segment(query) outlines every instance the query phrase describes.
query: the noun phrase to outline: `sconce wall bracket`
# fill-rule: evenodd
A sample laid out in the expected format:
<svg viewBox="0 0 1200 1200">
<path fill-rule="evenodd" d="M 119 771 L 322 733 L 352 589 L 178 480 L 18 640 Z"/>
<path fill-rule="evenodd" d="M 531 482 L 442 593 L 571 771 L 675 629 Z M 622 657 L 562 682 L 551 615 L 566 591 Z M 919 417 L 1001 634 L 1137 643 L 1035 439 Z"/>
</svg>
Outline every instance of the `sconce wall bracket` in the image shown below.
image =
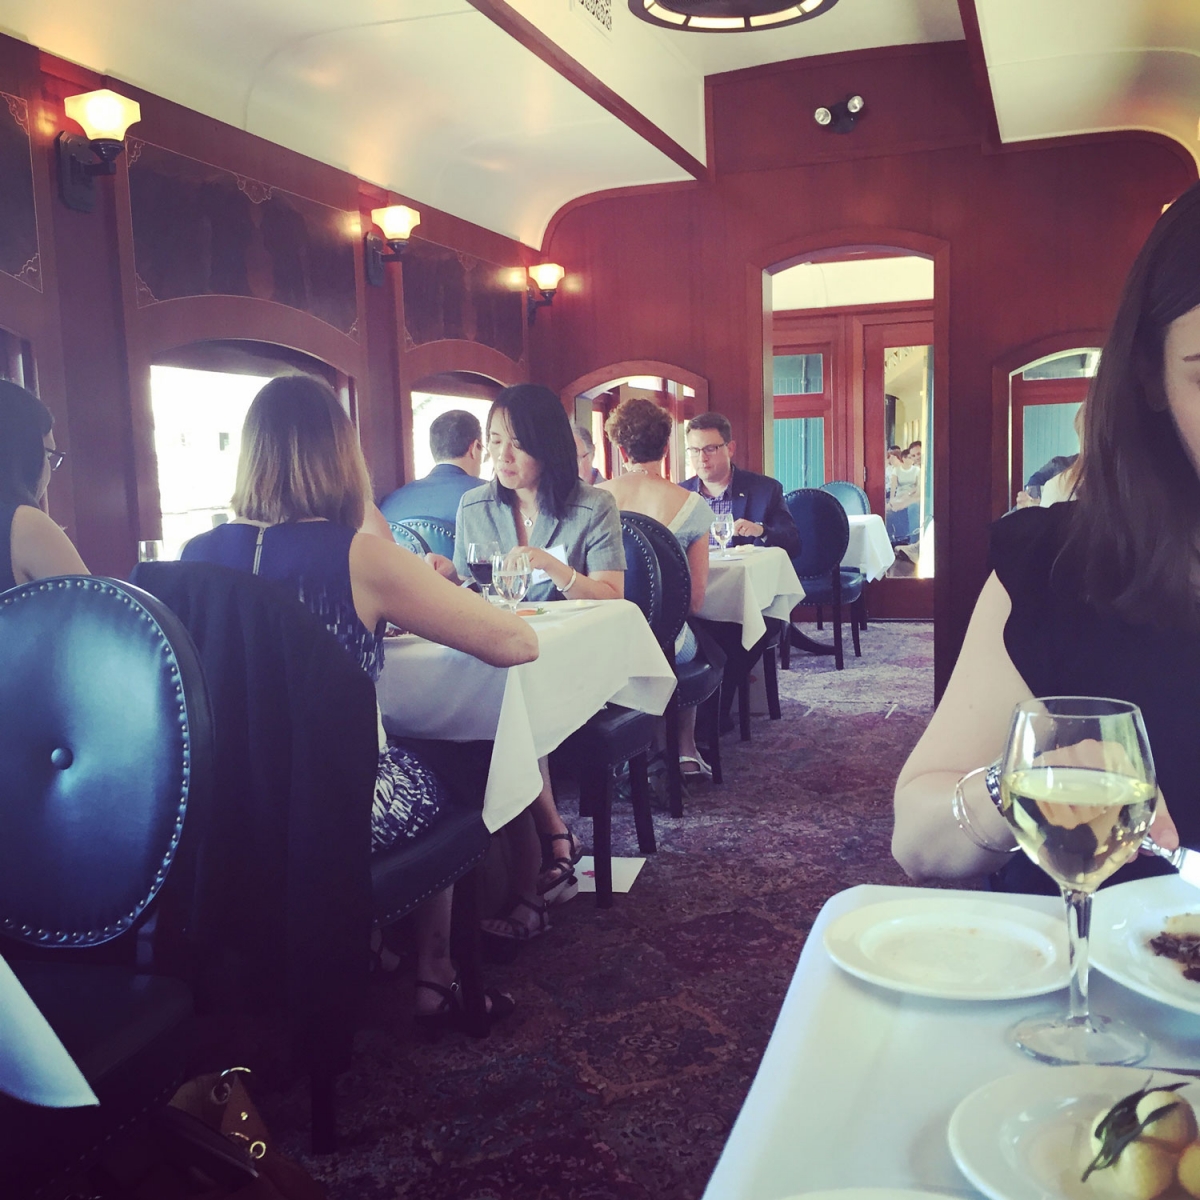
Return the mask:
<svg viewBox="0 0 1200 1200">
<path fill-rule="evenodd" d="M 377 234 L 372 232 L 365 235 L 365 273 L 368 284 L 377 287 L 383 286 L 385 275 L 385 263 L 402 261 L 409 244 L 409 240 L 391 240 L 387 242 Z M 384 245 L 390 248 L 391 253 L 384 254 Z"/>
<path fill-rule="evenodd" d="M 535 321 L 537 310 L 543 307 L 547 307 L 552 305 L 556 289 L 546 290 L 537 290 L 530 288 L 527 293 L 527 313 L 528 323 L 531 327 Z"/>
<path fill-rule="evenodd" d="M 68 207 L 80 212 L 93 212 L 95 205 L 95 193 L 94 180 L 96 176 L 115 175 L 117 158 L 123 150 L 124 142 L 113 139 L 89 139 L 80 135 L 63 131 L 58 134 L 56 140 L 60 197 Z"/>
</svg>

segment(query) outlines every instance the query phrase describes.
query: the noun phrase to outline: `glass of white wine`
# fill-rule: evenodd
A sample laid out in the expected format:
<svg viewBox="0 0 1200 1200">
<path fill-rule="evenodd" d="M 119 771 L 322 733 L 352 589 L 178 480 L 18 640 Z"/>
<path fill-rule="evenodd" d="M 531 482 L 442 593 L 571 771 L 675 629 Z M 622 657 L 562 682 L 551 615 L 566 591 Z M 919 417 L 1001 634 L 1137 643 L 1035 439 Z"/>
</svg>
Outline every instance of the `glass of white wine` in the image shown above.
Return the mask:
<svg viewBox="0 0 1200 1200">
<path fill-rule="evenodd" d="M 1157 798 L 1153 761 L 1140 710 L 1125 701 L 1085 697 L 1049 697 L 1028 700 L 1015 708 L 1001 774 L 1002 811 L 1023 851 L 1059 885 L 1066 904 L 1070 953 L 1070 997 L 1068 1014 L 1058 1018 L 1036 1017 L 1018 1023 L 1010 1033 L 1017 1045 L 1037 1060 L 1054 1064 L 1131 1064 L 1142 1060 L 1149 1050 L 1144 1034 L 1122 1022 L 1090 1014 L 1088 996 L 1088 938 L 1093 891 L 1135 854 L 1153 819 Z"/>
</svg>

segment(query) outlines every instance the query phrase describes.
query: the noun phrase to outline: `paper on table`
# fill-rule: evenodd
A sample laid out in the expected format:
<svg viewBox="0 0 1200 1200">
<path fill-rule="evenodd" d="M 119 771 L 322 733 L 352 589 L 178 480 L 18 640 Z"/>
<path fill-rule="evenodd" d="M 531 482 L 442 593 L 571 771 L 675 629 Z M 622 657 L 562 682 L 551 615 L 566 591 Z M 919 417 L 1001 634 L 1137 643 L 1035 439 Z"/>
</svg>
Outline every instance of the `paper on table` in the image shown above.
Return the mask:
<svg viewBox="0 0 1200 1200">
<path fill-rule="evenodd" d="M 612 857 L 613 891 L 619 893 L 629 893 L 646 860 L 640 857 L 635 858 Z M 594 861 L 592 856 L 583 856 L 575 868 L 580 892 L 596 892 Z"/>
<path fill-rule="evenodd" d="M 99 1101 L 76 1064 L 4 959 L 0 957 L 0 1092 L 27 1103 L 48 1107 L 67 1108 L 98 1105 Z"/>
<path fill-rule="evenodd" d="M 560 545 L 553 547 L 547 547 L 546 552 L 567 566 L 567 551 L 565 546 Z M 538 583 L 545 582 L 549 577 L 548 573 L 540 569 L 538 569 L 532 572 L 531 579 L 531 586 Z"/>
</svg>

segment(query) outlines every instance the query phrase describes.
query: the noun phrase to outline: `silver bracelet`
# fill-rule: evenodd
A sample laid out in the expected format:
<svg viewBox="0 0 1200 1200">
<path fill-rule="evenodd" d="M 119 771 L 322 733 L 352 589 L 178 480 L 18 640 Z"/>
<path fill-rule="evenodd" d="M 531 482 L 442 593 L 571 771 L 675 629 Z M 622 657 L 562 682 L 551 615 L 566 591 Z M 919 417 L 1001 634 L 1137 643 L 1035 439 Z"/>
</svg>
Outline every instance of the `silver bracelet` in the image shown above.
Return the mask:
<svg viewBox="0 0 1200 1200">
<path fill-rule="evenodd" d="M 996 854 L 1012 854 L 1020 849 L 1019 845 L 1008 846 L 998 845 L 972 822 L 966 803 L 963 787 L 964 783 L 975 775 L 983 773 L 986 790 L 999 812 L 1000 806 L 1000 791 L 999 787 L 1000 765 L 998 762 L 986 767 L 978 768 L 961 777 L 956 783 L 952 803 L 952 812 L 958 826 L 971 842 L 980 848 Z"/>
<path fill-rule="evenodd" d="M 574 586 L 577 581 L 578 575 L 576 569 L 572 568 L 571 576 L 569 580 L 560 590 L 565 595 Z"/>
<path fill-rule="evenodd" d="M 987 768 L 984 774 L 985 787 L 993 803 L 998 811 L 1003 811 L 1003 801 L 1000 783 L 1002 772 L 1002 760 L 998 760 Z"/>
</svg>

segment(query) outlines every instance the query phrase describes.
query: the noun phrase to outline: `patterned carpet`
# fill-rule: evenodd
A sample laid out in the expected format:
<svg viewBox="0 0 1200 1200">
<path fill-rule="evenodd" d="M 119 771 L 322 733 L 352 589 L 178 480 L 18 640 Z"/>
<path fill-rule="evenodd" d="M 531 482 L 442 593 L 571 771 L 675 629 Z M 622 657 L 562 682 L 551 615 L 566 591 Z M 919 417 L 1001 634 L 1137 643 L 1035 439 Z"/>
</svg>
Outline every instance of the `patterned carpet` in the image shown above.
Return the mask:
<svg viewBox="0 0 1200 1200">
<path fill-rule="evenodd" d="M 781 673 L 782 722 L 754 718 L 752 743 L 723 739 L 726 786 L 693 788 L 680 822 L 656 812 L 659 852 L 648 861 L 631 893 L 600 913 L 587 895 L 555 910 L 552 936 L 529 944 L 514 964 L 492 968 L 491 981 L 515 994 L 518 1011 L 486 1040 L 421 1040 L 409 1023 L 410 986 L 404 980 L 373 988 L 353 1067 L 339 1085 L 342 1150 L 330 1158 L 306 1158 L 307 1089 L 301 1084 L 261 1094 L 262 1112 L 286 1151 L 302 1160 L 336 1200 L 690 1200 L 700 1197 L 755 1072 L 807 932 L 825 899 L 852 884 L 904 882 L 889 853 L 891 789 L 897 772 L 928 719 L 932 701 L 932 627 L 916 623 L 873 624 L 863 638 L 864 657 L 835 672 L 832 659 L 794 655 L 791 672 Z M 614 853 L 636 854 L 629 812 L 614 812 Z"/>
</svg>

